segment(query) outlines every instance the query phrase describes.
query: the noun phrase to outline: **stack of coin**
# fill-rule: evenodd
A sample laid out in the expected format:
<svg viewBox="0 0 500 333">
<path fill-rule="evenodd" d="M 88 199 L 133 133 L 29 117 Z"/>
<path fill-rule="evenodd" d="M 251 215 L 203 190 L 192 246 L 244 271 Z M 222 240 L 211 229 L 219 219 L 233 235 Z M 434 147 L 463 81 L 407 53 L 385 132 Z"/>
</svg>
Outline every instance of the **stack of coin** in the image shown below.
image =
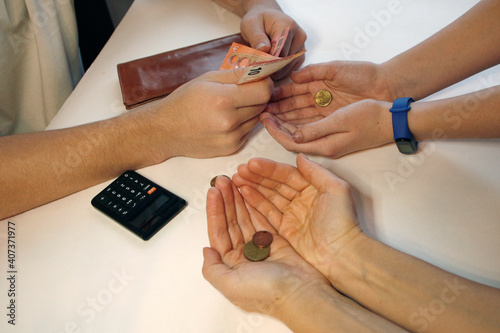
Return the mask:
<svg viewBox="0 0 500 333">
<path fill-rule="evenodd" d="M 243 251 L 246 258 L 251 261 L 261 261 L 267 258 L 270 254 L 270 246 L 273 240 L 273 237 L 271 233 L 267 231 L 258 231 L 253 235 L 252 240 L 245 244 L 244 251 Z"/>
</svg>

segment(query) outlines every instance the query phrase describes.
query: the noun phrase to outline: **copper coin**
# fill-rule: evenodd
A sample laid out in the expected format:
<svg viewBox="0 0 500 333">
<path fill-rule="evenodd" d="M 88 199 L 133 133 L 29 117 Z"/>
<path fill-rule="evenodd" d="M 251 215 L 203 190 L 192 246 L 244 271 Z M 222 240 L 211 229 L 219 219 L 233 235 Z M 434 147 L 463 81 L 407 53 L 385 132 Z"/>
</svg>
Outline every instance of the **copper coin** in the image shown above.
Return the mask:
<svg viewBox="0 0 500 333">
<path fill-rule="evenodd" d="M 245 246 L 243 252 L 246 258 L 251 261 L 261 261 L 267 258 L 270 254 L 270 246 L 269 246 L 262 248 L 258 247 L 251 241 L 249 241 Z"/>
<path fill-rule="evenodd" d="M 270 232 L 266 231 L 258 231 L 253 235 L 252 240 L 255 245 L 262 248 L 271 245 L 271 244 L 273 240 L 273 236 Z"/>
</svg>

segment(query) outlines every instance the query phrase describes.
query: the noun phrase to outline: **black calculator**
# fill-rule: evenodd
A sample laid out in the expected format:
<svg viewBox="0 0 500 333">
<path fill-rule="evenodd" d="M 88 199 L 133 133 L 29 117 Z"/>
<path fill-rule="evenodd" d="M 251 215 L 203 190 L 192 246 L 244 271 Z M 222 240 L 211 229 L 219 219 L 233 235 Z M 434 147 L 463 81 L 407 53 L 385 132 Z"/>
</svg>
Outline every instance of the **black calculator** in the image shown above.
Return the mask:
<svg viewBox="0 0 500 333">
<path fill-rule="evenodd" d="M 96 208 L 104 213 L 140 237 L 144 240 L 148 240 L 165 225 L 187 206 L 187 202 L 183 199 L 134 171 L 129 170 L 125 172 L 114 181 L 96 196 L 92 199 L 91 204 Z"/>
</svg>

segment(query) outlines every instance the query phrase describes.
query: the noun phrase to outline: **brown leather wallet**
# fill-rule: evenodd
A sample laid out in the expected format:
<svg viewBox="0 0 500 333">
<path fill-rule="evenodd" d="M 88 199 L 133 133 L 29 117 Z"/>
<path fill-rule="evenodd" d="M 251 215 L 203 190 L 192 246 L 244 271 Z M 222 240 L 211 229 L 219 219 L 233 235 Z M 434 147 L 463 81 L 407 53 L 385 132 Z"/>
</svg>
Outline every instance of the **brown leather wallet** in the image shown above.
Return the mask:
<svg viewBox="0 0 500 333">
<path fill-rule="evenodd" d="M 151 101 L 165 97 L 181 85 L 209 71 L 218 70 L 233 42 L 248 45 L 239 33 L 198 44 L 118 64 L 117 68 L 124 104 L 128 110 Z"/>
</svg>

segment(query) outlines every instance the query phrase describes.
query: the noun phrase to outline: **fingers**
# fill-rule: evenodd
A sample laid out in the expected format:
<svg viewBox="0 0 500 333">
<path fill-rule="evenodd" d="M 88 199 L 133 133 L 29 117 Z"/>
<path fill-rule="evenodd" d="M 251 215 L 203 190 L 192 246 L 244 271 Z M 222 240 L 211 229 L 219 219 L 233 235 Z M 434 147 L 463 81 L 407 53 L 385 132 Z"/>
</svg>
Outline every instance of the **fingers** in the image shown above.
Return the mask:
<svg viewBox="0 0 500 333">
<path fill-rule="evenodd" d="M 271 42 L 265 30 L 265 25 L 263 24 L 262 17 L 258 16 L 245 16 L 242 21 L 240 27 L 241 33 L 243 37 L 250 45 L 253 48 L 261 51 L 267 53 L 271 50 Z"/>
<path fill-rule="evenodd" d="M 259 24 L 252 24 L 250 28 L 243 33 L 243 30 L 242 33 L 243 37 L 248 41 L 251 47 L 260 51 L 267 53 L 271 50 L 271 42 L 264 29 L 264 26 Z"/>
<path fill-rule="evenodd" d="M 229 97 L 231 95 L 234 99 L 234 106 L 239 108 L 243 107 L 267 104 L 271 97 L 274 86 L 273 82 L 270 78 L 266 78 L 266 79 L 255 82 L 248 83 L 236 85 L 234 85 L 228 88 Z"/>
<path fill-rule="evenodd" d="M 287 65 L 271 76 L 272 79 L 278 81 L 283 79 L 289 76 L 292 72 L 297 70 L 303 63 L 305 60 L 305 55 L 301 55 L 295 59 Z M 298 51 L 294 53 L 290 52 L 289 55 L 292 55 L 302 51 L 306 49 L 304 47 Z"/>
<path fill-rule="evenodd" d="M 292 120 L 306 118 L 312 115 L 320 115 L 326 112 L 328 114 L 335 110 L 330 106 L 326 108 L 320 107 L 315 103 L 315 94 L 322 89 L 329 89 L 323 81 L 313 81 L 315 82 L 301 84 L 293 82 L 283 85 L 274 89 L 270 102 L 265 111 L 285 117 L 288 117 L 287 120 Z"/>
<path fill-rule="evenodd" d="M 340 133 L 339 128 L 337 128 L 336 118 L 333 114 L 328 117 L 322 119 L 308 124 L 305 124 L 296 130 L 292 135 L 292 139 L 297 143 L 304 143 L 316 140 L 327 136 L 333 134 Z"/>
<path fill-rule="evenodd" d="M 289 83 L 285 84 L 274 89 L 272 93 L 271 102 L 275 101 L 279 101 L 283 100 L 287 98 L 300 96 L 305 95 L 305 96 L 310 95 L 309 85 L 305 84 L 298 84 L 294 82 Z M 308 101 L 303 103 L 306 105 L 312 104 L 312 100 L 309 96 Z"/>
<path fill-rule="evenodd" d="M 331 135 L 326 137 L 322 137 L 316 140 L 300 143 L 295 142 L 295 140 L 300 141 L 300 137 L 295 131 L 293 135 L 282 126 L 277 126 L 276 124 L 266 120 L 263 124 L 271 136 L 288 151 L 322 156 L 333 158 L 338 158 L 355 150 L 348 146 L 349 141 L 346 136 L 342 135 L 338 136 Z"/>
<path fill-rule="evenodd" d="M 273 132 L 277 132 L 282 133 L 286 136 L 291 136 L 297 131 L 298 127 L 294 123 L 290 122 L 283 121 L 279 116 L 275 116 L 269 113 L 265 112 L 259 116 L 259 118 L 264 127 L 268 130 L 270 134 L 274 136 Z"/>
<path fill-rule="evenodd" d="M 294 82 L 299 83 L 306 83 L 314 81 L 332 80 L 337 72 L 341 66 L 334 62 L 329 62 L 327 63 L 311 64 L 296 72 L 291 73 L 291 77 Z"/>
<path fill-rule="evenodd" d="M 269 185 L 271 181 L 269 181 L 267 186 L 264 186 L 255 181 L 248 180 L 248 178 L 255 178 L 248 175 L 248 173 L 252 173 L 247 170 L 242 170 L 240 167 L 239 172 L 240 173 L 233 176 L 233 181 L 240 189 L 244 186 L 250 187 L 256 190 L 266 198 L 270 201 L 281 211 L 288 205 L 292 199 L 300 193 L 290 188 L 282 187 L 280 188 L 279 184 L 275 183 L 275 186 Z M 243 168 L 247 168 L 246 164 Z M 252 174 L 256 177 L 259 176 Z M 280 190 L 273 189 L 275 188 Z"/>
<path fill-rule="evenodd" d="M 267 53 L 272 49 L 271 41 L 276 35 L 280 34 L 285 28 L 289 27 L 288 37 L 282 49 L 281 56 L 285 56 L 299 52 L 304 46 L 307 36 L 305 32 L 294 20 L 284 13 L 279 8 L 273 9 L 257 10 L 244 16 L 241 23 L 240 29 L 243 36 L 250 44 L 254 48 Z"/>
<path fill-rule="evenodd" d="M 287 55 L 295 54 L 305 49 L 305 42 L 307 38 L 307 34 L 306 33 L 301 27 L 296 24 L 294 24 L 294 26 L 290 30 L 293 34 L 291 37 L 291 41 L 292 41 L 289 49 L 289 53 Z M 303 62 L 303 58 L 300 62 L 301 63 Z"/>
<path fill-rule="evenodd" d="M 268 219 L 267 215 L 262 214 L 248 203 L 246 204 L 247 208 L 250 215 L 256 231 L 266 230 L 267 231 L 273 234 L 277 234 L 277 227 L 274 227 L 274 224 L 270 223 L 270 219 Z"/>
<path fill-rule="evenodd" d="M 295 54 L 305 50 L 305 43 L 307 36 L 304 30 L 294 22 L 292 23 L 289 33 L 282 50 L 280 56 L 284 57 Z M 271 76 L 273 80 L 277 80 L 278 81 L 290 75 L 294 71 L 298 69 L 302 65 L 305 60 L 305 54 L 293 60 L 290 64 L 289 64 L 276 73 Z"/>
<path fill-rule="evenodd" d="M 254 82 L 243 84 L 237 84 L 245 72 L 245 68 L 242 67 L 234 69 L 208 72 L 198 78 L 200 80 L 224 85 L 224 90 L 221 90 L 221 86 L 215 86 L 216 91 L 216 95 L 220 95 L 228 97 L 231 96 L 233 99 L 235 107 L 240 107 L 264 104 L 268 102 L 271 97 L 274 86 L 273 81 L 269 78 Z"/>
<path fill-rule="evenodd" d="M 267 113 L 263 113 L 260 118 L 262 123 L 270 135 L 280 144 L 289 151 L 300 153 L 304 153 L 325 156 L 335 156 L 336 148 L 340 145 L 337 141 L 337 137 L 330 136 L 307 142 L 297 143 L 302 140 L 300 132 L 301 128 L 293 125 L 289 122 L 285 122 L 274 116 Z"/>
<path fill-rule="evenodd" d="M 233 182 L 238 186 L 245 201 L 261 215 L 266 217 L 269 222 L 276 230 L 280 230 L 283 215 L 287 210 L 292 202 L 302 194 L 302 192 L 311 184 L 303 178 L 298 169 L 290 165 L 260 158 L 253 158 L 246 164 L 238 166 L 238 173 L 233 176 Z"/>
<path fill-rule="evenodd" d="M 253 216 L 260 216 L 265 217 L 267 224 L 262 222 L 262 229 L 257 230 L 267 230 L 271 232 L 273 231 L 267 226 L 271 225 L 274 230 L 279 230 L 282 217 L 282 211 L 278 208 L 264 195 L 259 191 L 250 186 L 242 186 L 240 189 L 243 197 L 250 207 L 251 207 Z M 261 219 L 257 219 L 257 221 L 264 221 Z"/>
<path fill-rule="evenodd" d="M 305 109 L 311 109 L 311 113 L 318 113 L 314 110 L 314 106 L 312 103 L 312 96 L 309 94 L 301 94 L 279 100 L 275 100 L 267 105 L 266 112 L 278 115 L 282 115 L 291 119 L 295 119 L 300 117 L 300 112 Z"/>
<path fill-rule="evenodd" d="M 261 81 L 237 85 L 243 69 L 239 69 L 207 73 L 200 78 L 206 82 L 210 82 L 215 83 L 203 86 L 205 96 L 209 96 L 208 106 L 219 114 L 214 116 L 220 119 L 216 123 L 218 128 L 223 131 L 228 132 L 236 131 L 240 138 L 250 132 L 258 124 L 258 117 L 265 107 L 271 96 L 273 88 L 273 84 L 272 80 L 268 78 Z"/>
<path fill-rule="evenodd" d="M 239 191 L 228 177 L 218 177 L 215 184 L 221 193 L 225 210 L 225 214 L 227 229 L 232 243 L 232 247 L 235 248 L 239 245 L 245 243 L 254 234 L 255 230 L 250 219 L 248 212 Z"/>
<path fill-rule="evenodd" d="M 295 84 L 294 82 L 275 88 L 270 102 L 266 107 L 265 112 L 280 116 L 278 118 L 288 121 L 294 121 L 315 116 L 319 114 L 315 104 L 314 99 L 310 92 L 310 87 L 306 84 Z"/>
<path fill-rule="evenodd" d="M 207 194 L 207 221 L 210 246 L 216 250 L 223 257 L 232 250 L 245 243 L 253 234 L 255 230 L 252 224 L 244 202 L 238 190 L 227 177 L 218 177 L 216 181 L 216 188 L 210 188 Z"/>
<path fill-rule="evenodd" d="M 250 182 L 277 192 L 279 194 L 288 200 L 291 200 L 310 184 L 300 173 L 295 167 L 288 164 L 273 161 L 261 158 L 253 158 L 246 164 L 239 166 L 237 175 Z M 236 185 L 239 186 L 240 179 L 233 177 Z"/>
<path fill-rule="evenodd" d="M 221 192 L 216 188 L 210 188 L 207 194 L 207 201 L 206 205 L 208 233 L 210 245 L 213 248 L 222 255 L 224 255 L 229 252 L 233 248 L 231 239 L 227 231 L 227 227 L 224 203 Z"/>
<path fill-rule="evenodd" d="M 293 133 L 295 132 L 297 128 L 291 125 L 289 126 L 285 126 L 288 124 L 283 122 L 276 117 L 268 113 L 263 113 L 260 117 L 261 122 L 271 136 L 280 144 L 286 149 L 290 151 L 297 151 L 296 149 L 300 146 L 294 142 L 292 138 Z"/>
</svg>

